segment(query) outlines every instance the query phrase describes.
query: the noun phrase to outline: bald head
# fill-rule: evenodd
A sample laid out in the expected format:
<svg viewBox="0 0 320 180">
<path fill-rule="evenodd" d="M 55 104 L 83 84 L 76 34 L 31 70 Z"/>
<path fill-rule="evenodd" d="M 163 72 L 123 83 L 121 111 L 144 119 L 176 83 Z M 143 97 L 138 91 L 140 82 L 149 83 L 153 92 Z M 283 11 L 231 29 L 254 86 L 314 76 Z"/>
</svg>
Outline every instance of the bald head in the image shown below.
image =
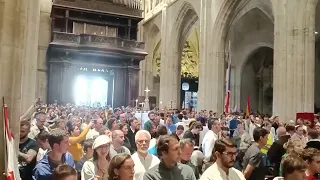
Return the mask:
<svg viewBox="0 0 320 180">
<path fill-rule="evenodd" d="M 125 137 L 123 132 L 120 130 L 114 130 L 112 133 L 113 144 L 115 148 L 118 148 L 124 144 Z"/>
<path fill-rule="evenodd" d="M 116 138 L 119 136 L 124 136 L 123 132 L 120 130 L 115 130 L 112 132 L 112 136 L 114 140 Z"/>
<path fill-rule="evenodd" d="M 286 128 L 284 127 L 278 127 L 277 132 L 278 137 L 285 136 L 286 134 Z"/>
</svg>

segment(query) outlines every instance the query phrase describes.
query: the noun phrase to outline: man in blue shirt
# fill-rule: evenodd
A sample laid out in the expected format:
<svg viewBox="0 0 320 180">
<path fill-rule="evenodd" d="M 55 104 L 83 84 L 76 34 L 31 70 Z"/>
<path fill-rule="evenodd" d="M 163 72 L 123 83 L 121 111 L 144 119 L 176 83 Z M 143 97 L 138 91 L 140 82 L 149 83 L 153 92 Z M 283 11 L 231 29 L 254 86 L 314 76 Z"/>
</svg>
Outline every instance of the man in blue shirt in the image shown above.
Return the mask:
<svg viewBox="0 0 320 180">
<path fill-rule="evenodd" d="M 60 129 L 54 129 L 49 136 L 48 140 L 51 147 L 52 151 L 48 152 L 39 162 L 36 166 L 33 171 L 33 179 L 36 180 L 53 180 L 53 172 L 56 167 L 61 164 L 66 164 L 74 168 L 75 166 L 73 158 L 71 154 L 67 152 L 69 144 L 69 138 L 65 131 L 64 131 Z"/>
<path fill-rule="evenodd" d="M 170 135 L 174 132 L 175 132 L 177 127 L 174 123 L 173 125 L 173 118 L 170 114 L 167 118 L 167 122 L 166 126 L 169 131 L 168 135 L 169 134 Z"/>
</svg>

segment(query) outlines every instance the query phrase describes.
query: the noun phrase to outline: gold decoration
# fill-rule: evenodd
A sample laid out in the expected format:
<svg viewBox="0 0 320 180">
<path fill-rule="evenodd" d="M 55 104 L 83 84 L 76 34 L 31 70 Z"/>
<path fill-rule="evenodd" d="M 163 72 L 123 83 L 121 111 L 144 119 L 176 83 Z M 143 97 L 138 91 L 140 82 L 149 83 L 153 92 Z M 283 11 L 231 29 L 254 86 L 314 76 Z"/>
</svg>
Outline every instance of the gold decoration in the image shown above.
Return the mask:
<svg viewBox="0 0 320 180">
<path fill-rule="evenodd" d="M 154 50 L 153 55 L 153 76 L 158 77 L 160 77 L 160 69 L 161 53 L 161 39 L 157 44 Z"/>
<path fill-rule="evenodd" d="M 184 46 L 181 59 L 181 76 L 185 78 L 198 78 L 199 76 L 199 59 L 200 55 L 199 44 L 199 28 L 196 28 L 190 35 Z"/>
<path fill-rule="evenodd" d="M 196 28 L 190 35 L 184 45 L 181 58 L 181 76 L 184 78 L 198 78 L 199 76 L 199 67 L 200 49 L 199 44 L 200 46 L 199 37 L 199 32 L 200 32 L 199 28 Z M 156 46 L 153 52 L 153 76 L 158 77 L 160 76 L 161 50 L 161 41 L 159 41 Z"/>
</svg>

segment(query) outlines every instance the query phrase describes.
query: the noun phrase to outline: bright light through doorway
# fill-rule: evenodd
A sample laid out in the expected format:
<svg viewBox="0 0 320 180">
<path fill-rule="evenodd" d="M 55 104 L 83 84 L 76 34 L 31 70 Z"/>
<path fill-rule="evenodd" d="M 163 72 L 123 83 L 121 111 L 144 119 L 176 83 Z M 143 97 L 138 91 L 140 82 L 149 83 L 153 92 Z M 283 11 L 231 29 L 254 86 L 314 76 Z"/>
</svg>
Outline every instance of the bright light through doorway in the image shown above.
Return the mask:
<svg viewBox="0 0 320 180">
<path fill-rule="evenodd" d="M 107 104 L 108 94 L 108 81 L 105 80 L 99 77 L 90 77 L 81 75 L 77 77 L 74 87 L 74 93 L 75 103 L 78 105 L 89 105 L 93 106 L 98 104 L 96 103 L 100 103 L 101 107 Z"/>
</svg>

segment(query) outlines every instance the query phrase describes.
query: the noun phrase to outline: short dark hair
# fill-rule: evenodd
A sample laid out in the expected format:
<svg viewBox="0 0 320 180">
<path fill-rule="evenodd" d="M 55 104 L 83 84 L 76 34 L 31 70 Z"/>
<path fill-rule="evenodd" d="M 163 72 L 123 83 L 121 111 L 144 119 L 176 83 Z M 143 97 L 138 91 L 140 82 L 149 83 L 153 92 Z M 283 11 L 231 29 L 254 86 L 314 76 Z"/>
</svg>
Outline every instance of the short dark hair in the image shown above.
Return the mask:
<svg viewBox="0 0 320 180">
<path fill-rule="evenodd" d="M 31 123 L 27 120 L 24 120 L 20 121 L 20 126 L 27 126 L 29 129 L 31 127 Z"/>
<path fill-rule="evenodd" d="M 129 117 L 129 120 L 128 120 L 130 127 L 131 125 L 133 122 L 133 121 L 138 120 L 136 117 Z"/>
<path fill-rule="evenodd" d="M 208 129 L 211 130 L 212 129 L 212 125 L 213 125 L 218 121 L 219 123 L 219 119 L 217 118 L 210 118 L 208 121 Z"/>
<path fill-rule="evenodd" d="M 65 180 L 63 179 L 69 176 L 77 176 L 77 171 L 73 168 L 70 166 L 66 164 L 62 164 L 60 165 L 56 168 L 55 169 L 53 173 L 53 179 L 56 180 Z"/>
<path fill-rule="evenodd" d="M 284 159 L 282 163 L 282 173 L 283 177 L 286 177 L 291 174 L 295 171 L 302 171 L 306 169 L 306 165 L 304 160 L 300 157 L 296 155 L 291 155 L 291 154 L 284 158 Z"/>
<path fill-rule="evenodd" d="M 43 131 L 39 133 L 35 138 L 35 140 L 47 141 L 45 140 L 49 139 L 50 133 L 46 131 Z"/>
<path fill-rule="evenodd" d="M 177 130 L 184 130 L 184 126 L 182 125 L 178 125 L 177 128 Z"/>
<path fill-rule="evenodd" d="M 260 127 L 258 127 L 254 129 L 253 134 L 253 138 L 255 142 L 258 142 L 260 139 L 260 137 L 264 137 L 270 133 L 265 129 Z"/>
<path fill-rule="evenodd" d="M 48 138 L 49 143 L 51 148 L 53 149 L 53 145 L 55 144 L 59 144 L 59 146 L 62 141 L 63 141 L 64 137 L 67 137 L 68 136 L 66 132 L 63 130 L 59 129 L 56 129 L 52 130 L 52 131 Z"/>
<path fill-rule="evenodd" d="M 216 139 L 214 146 L 212 155 L 213 154 L 217 151 L 217 152 L 222 153 L 225 151 L 227 147 L 234 148 L 238 147 L 237 146 L 233 141 L 226 139 L 218 139 L 217 141 Z"/>
<path fill-rule="evenodd" d="M 127 126 L 129 125 L 125 123 L 123 124 L 124 123 L 119 123 L 119 128 L 122 132 L 122 128 L 126 126 L 128 127 L 126 128 L 130 128 Z"/>
<path fill-rule="evenodd" d="M 224 131 L 230 131 L 228 127 L 221 127 L 221 130 Z"/>
<path fill-rule="evenodd" d="M 317 130 L 313 129 L 312 129 L 308 131 L 308 136 L 312 139 L 318 139 L 319 137 L 319 132 Z"/>
<path fill-rule="evenodd" d="M 159 138 L 159 139 L 157 143 L 157 153 L 159 157 L 162 157 L 163 156 L 163 152 L 168 152 L 169 146 L 169 141 L 173 140 L 177 140 L 176 139 L 174 136 L 164 135 L 160 137 Z"/>
<path fill-rule="evenodd" d="M 159 125 L 156 129 L 155 137 L 157 138 L 163 135 L 167 135 L 168 134 L 168 130 L 167 130 L 166 126 L 162 125 Z"/>
<path fill-rule="evenodd" d="M 153 114 L 154 116 L 155 114 L 155 113 L 151 111 L 151 112 L 148 113 L 148 117 L 151 117 L 149 116 Z"/>
<path fill-rule="evenodd" d="M 295 127 L 295 130 L 299 130 L 297 129 L 301 128 L 303 129 L 303 126 L 301 125 L 299 125 Z"/>
<path fill-rule="evenodd" d="M 107 122 L 107 126 L 111 131 L 113 123 L 118 120 L 114 118 L 110 118 Z"/>
<path fill-rule="evenodd" d="M 287 132 L 291 131 L 295 131 L 295 127 L 290 125 L 288 125 L 285 127 Z"/>
<path fill-rule="evenodd" d="M 92 148 L 92 146 L 94 142 L 94 140 L 93 139 L 89 139 L 87 140 L 86 140 L 82 143 L 83 147 L 83 151 L 86 152 L 87 152 L 88 148 Z"/>
</svg>

